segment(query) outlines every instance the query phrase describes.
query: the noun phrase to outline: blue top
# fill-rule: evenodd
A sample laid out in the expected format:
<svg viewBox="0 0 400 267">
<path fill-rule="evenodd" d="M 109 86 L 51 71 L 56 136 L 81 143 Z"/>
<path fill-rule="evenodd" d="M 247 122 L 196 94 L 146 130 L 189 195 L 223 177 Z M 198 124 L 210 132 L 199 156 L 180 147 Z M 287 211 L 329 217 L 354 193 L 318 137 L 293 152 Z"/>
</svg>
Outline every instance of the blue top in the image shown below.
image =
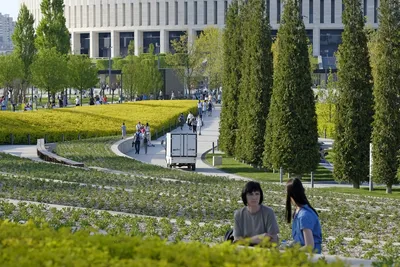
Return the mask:
<svg viewBox="0 0 400 267">
<path fill-rule="evenodd" d="M 300 243 L 303 247 L 305 244 L 303 232 L 303 229 L 310 229 L 312 232 L 314 240 L 314 251 L 319 254 L 321 253 L 321 249 L 322 237 L 321 227 L 319 219 L 317 215 L 308 205 L 304 205 L 294 216 L 292 227 L 292 236 L 295 242 Z"/>
</svg>

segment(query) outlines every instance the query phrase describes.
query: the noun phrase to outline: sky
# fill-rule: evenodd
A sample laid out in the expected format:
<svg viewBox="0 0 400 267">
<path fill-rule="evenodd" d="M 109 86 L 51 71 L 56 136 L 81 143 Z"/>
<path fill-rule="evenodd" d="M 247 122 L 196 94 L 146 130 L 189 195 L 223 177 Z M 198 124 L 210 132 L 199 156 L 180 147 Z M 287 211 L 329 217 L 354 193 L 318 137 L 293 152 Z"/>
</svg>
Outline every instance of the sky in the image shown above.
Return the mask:
<svg viewBox="0 0 400 267">
<path fill-rule="evenodd" d="M 17 19 L 19 10 L 19 0 L 0 0 L 0 13 L 5 14 L 9 14 L 12 18 L 13 16 L 14 21 Z"/>
</svg>

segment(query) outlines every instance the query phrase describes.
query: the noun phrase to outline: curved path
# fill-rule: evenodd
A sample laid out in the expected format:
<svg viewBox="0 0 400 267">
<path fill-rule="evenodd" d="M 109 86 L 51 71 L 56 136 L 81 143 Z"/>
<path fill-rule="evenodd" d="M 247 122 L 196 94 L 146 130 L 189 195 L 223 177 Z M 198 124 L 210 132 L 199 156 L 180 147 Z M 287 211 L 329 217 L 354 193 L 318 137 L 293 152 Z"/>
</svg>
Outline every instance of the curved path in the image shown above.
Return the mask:
<svg viewBox="0 0 400 267">
<path fill-rule="evenodd" d="M 196 172 L 207 175 L 221 176 L 230 178 L 231 179 L 248 180 L 250 179 L 236 175 L 223 172 L 205 163 L 202 159 L 202 155 L 212 149 L 213 141 L 216 147 L 219 134 L 219 119 L 221 107 L 217 105 L 211 116 L 203 116 L 204 125 L 201 130 L 201 135 L 198 135 L 198 155 L 196 163 Z M 130 145 L 132 142 L 132 137 L 119 141 L 113 145 L 111 149 L 116 155 L 132 158 L 141 162 L 166 167 L 165 154 L 165 149 L 161 144 L 161 140 L 165 140 L 166 136 L 165 135 L 151 142 L 155 147 L 149 147 L 146 155 L 144 149 L 142 146 L 139 155 L 135 154 L 133 149 Z M 186 124 L 181 131 L 180 127 L 172 131 L 174 133 L 190 133 L 188 126 Z M 124 152 L 120 151 L 120 145 L 125 143 L 128 151 Z M 186 167 L 181 170 L 188 170 Z"/>
</svg>

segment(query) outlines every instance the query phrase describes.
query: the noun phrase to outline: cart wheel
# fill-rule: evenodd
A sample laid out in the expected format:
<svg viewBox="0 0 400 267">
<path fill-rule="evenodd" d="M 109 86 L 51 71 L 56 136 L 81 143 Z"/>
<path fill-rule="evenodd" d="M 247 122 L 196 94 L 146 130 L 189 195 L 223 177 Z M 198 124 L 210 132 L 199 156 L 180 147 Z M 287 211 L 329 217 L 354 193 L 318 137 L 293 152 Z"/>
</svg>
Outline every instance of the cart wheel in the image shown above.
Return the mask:
<svg viewBox="0 0 400 267">
<path fill-rule="evenodd" d="M 167 168 L 171 168 L 172 166 L 171 165 L 167 163 Z"/>
<path fill-rule="evenodd" d="M 196 169 L 196 165 L 194 163 L 192 166 L 192 171 L 195 171 Z"/>
</svg>

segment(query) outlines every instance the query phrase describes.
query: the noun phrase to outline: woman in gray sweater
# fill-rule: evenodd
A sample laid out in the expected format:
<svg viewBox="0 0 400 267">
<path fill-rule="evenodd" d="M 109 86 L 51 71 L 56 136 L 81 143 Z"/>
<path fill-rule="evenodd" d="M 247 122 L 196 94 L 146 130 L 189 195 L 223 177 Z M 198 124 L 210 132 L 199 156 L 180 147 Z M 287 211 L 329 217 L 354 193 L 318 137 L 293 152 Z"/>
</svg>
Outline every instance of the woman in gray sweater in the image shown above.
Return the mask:
<svg viewBox="0 0 400 267">
<path fill-rule="evenodd" d="M 243 188 L 241 197 L 245 207 L 235 211 L 234 218 L 234 231 L 233 229 L 234 242 L 246 238 L 250 238 L 250 243 L 253 245 L 259 244 L 264 237 L 269 237 L 271 242 L 278 243 L 278 237 L 279 229 L 275 215 L 273 210 L 269 207 L 262 205 L 263 199 L 263 192 L 259 183 L 258 182 L 250 181 Z"/>
</svg>

